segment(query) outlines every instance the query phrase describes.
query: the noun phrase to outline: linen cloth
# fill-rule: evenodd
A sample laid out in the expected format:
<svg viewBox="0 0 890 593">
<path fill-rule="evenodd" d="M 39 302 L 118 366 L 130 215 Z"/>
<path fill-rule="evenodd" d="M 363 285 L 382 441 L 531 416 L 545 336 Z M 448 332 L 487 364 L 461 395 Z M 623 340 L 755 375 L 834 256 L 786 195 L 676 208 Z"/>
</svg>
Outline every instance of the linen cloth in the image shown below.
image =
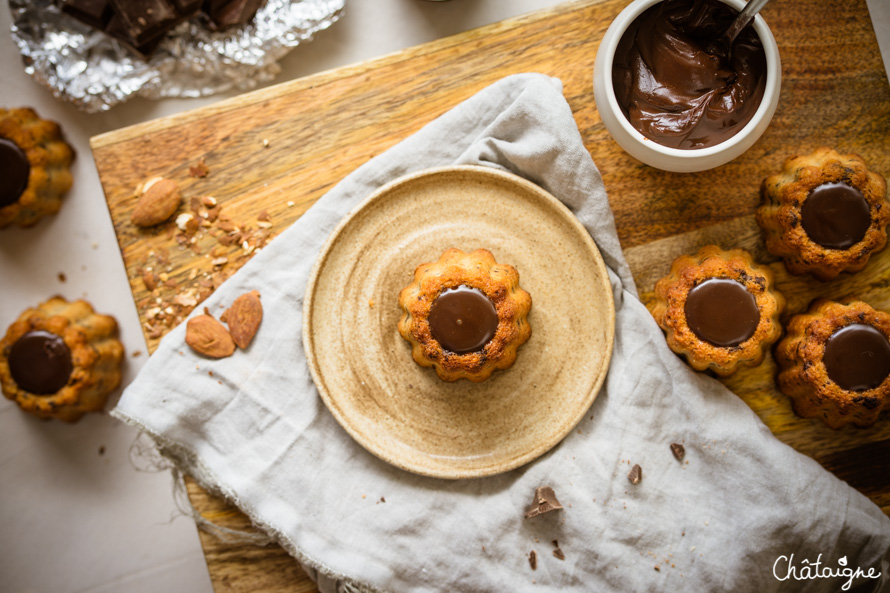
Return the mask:
<svg viewBox="0 0 890 593">
<path fill-rule="evenodd" d="M 225 283 L 205 303 L 215 313 L 247 290 L 260 290 L 265 313 L 260 331 L 248 350 L 216 362 L 196 356 L 184 344 L 185 323 L 171 331 L 120 400 L 113 415 L 148 432 L 180 467 L 234 502 L 303 564 L 323 591 L 548 591 L 837 591 L 849 578 L 788 579 L 788 566 L 821 561 L 820 567 L 873 569 L 886 577 L 890 542 L 890 521 L 875 504 L 804 456 L 777 440 L 746 404 L 713 378 L 694 372 L 668 349 L 661 331 L 639 299 L 620 246 L 601 177 L 584 146 L 558 80 L 537 74 L 511 75 L 485 89 L 353 172 Z M 564 202 L 591 233 L 609 268 L 617 314 L 614 351 L 605 385 L 584 419 L 559 445 L 538 460 L 500 476 L 458 481 L 417 476 L 386 464 L 354 442 L 327 411 L 310 378 L 301 339 L 302 304 L 307 280 L 321 246 L 342 217 L 382 184 L 419 169 L 452 164 L 475 164 L 503 168 L 535 182 Z M 522 518 L 538 486 L 551 485 L 565 509 L 528 520 Z M 635 462 L 643 466 L 643 481 L 631 486 L 626 475 Z M 684 443 L 687 463 L 672 458 L 671 442 Z M 878 590 L 885 579 L 863 579 L 867 590 Z M 537 551 L 537 570 L 531 570 L 529 551 Z M 556 539 L 566 560 L 552 556 Z"/>
</svg>

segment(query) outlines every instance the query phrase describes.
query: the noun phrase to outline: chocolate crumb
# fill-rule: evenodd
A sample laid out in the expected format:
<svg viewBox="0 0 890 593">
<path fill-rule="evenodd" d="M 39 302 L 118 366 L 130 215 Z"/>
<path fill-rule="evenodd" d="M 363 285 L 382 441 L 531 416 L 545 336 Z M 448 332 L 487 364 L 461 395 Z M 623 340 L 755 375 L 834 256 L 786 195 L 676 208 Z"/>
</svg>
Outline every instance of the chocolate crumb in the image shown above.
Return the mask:
<svg viewBox="0 0 890 593">
<path fill-rule="evenodd" d="M 67 277 L 66 276 L 63 272 L 59 272 L 58 274 L 58 278 L 59 282 L 64 283 L 67 281 Z"/>
<path fill-rule="evenodd" d="M 636 485 L 641 481 L 642 477 L 642 470 L 640 464 L 635 464 L 632 468 L 628 475 L 628 479 L 632 484 Z"/>
<path fill-rule="evenodd" d="M 670 446 L 671 451 L 676 459 L 679 461 L 682 461 L 685 455 L 685 449 L 683 445 L 678 443 L 671 443 Z"/>
<path fill-rule="evenodd" d="M 104 445 L 101 445 L 98 450 L 98 454 L 101 456 L 105 454 L 106 449 Z"/>
<path fill-rule="evenodd" d="M 381 496 L 380 501 L 382 503 L 386 503 L 385 497 Z"/>
<path fill-rule="evenodd" d="M 529 553 L 528 557 L 530 566 L 533 571 L 537 569 L 537 557 L 536 552 L 537 551 L 533 550 Z"/>
<path fill-rule="evenodd" d="M 553 550 L 553 556 L 560 560 L 565 560 L 565 555 L 561 549 L 557 547 L 557 548 Z"/>
<path fill-rule="evenodd" d="M 552 543 L 555 548 L 559 548 L 558 540 L 554 539 L 553 541 L 552 539 Z"/>
<path fill-rule="evenodd" d="M 659 571 L 660 573 L 660 567 L 659 565 L 655 565 L 654 567 L 655 571 Z"/>
<path fill-rule="evenodd" d="M 557 499 L 552 488 L 548 486 L 537 487 L 535 497 L 532 504 L 526 512 L 524 517 L 527 519 L 555 510 L 560 510 L 563 508 Z"/>
<path fill-rule="evenodd" d="M 131 355 L 134 358 L 136 358 L 142 355 L 142 351 L 138 350 L 134 351 L 133 351 Z"/>
</svg>

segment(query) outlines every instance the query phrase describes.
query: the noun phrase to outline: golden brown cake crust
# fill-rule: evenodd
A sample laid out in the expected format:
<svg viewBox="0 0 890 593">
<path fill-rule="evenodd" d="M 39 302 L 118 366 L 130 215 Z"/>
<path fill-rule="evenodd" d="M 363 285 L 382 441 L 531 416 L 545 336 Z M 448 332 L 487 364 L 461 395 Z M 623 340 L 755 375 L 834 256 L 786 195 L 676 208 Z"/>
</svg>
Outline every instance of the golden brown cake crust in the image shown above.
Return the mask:
<svg viewBox="0 0 890 593">
<path fill-rule="evenodd" d="M 842 155 L 827 147 L 822 147 L 807 155 L 791 157 L 785 161 L 782 172 L 764 179 L 761 186 L 762 205 L 756 211 L 756 220 L 765 233 L 767 250 L 772 254 L 783 258 L 786 268 L 793 274 L 810 273 L 820 280 L 830 280 L 842 272 L 857 272 L 865 266 L 871 254 L 883 249 L 887 241 L 886 227 L 890 221 L 890 203 L 886 199 L 886 181 L 881 175 L 868 171 L 862 158 L 855 154 Z M 870 207 L 870 224 L 862 240 L 847 249 L 832 249 L 824 247 L 810 239 L 801 223 L 801 209 L 811 190 L 823 183 L 843 182 L 860 191 Z"/>
<path fill-rule="evenodd" d="M 9 327 L 5 336 L 0 342 L 0 387 L 7 398 L 15 401 L 24 410 L 41 418 L 54 418 L 69 422 L 77 421 L 84 413 L 103 410 L 108 394 L 119 385 L 121 377 L 121 365 L 124 349 L 117 337 L 117 323 L 113 317 L 97 314 L 87 302 L 80 300 L 69 303 L 61 297 L 54 297 L 34 308 L 29 308 Z M 23 336 L 32 331 L 45 331 L 61 337 L 71 353 L 72 371 L 67 384 L 54 394 L 39 395 L 24 391 L 13 379 L 9 365 L 10 348 Z"/>
<path fill-rule="evenodd" d="M 5 109 L 0 107 L 0 136 L 13 142 L 24 152 L 30 165 L 30 171 L 27 187 L 16 202 L 0 208 L 0 230 L 12 224 L 25 227 L 33 226 L 43 216 L 56 213 L 60 209 L 62 196 L 70 189 L 72 179 L 69 167 L 74 157 L 74 150 L 63 140 L 60 127 L 57 123 L 40 119 L 35 111 L 29 108 Z"/>
<path fill-rule="evenodd" d="M 794 411 L 803 418 L 821 418 L 829 428 L 837 429 L 849 424 L 864 428 L 873 425 L 882 411 L 890 408 L 890 375 L 876 388 L 859 392 L 845 390 L 829 378 L 823 359 L 827 341 L 835 331 L 852 324 L 866 324 L 875 328 L 890 340 L 890 314 L 876 310 L 864 302 L 854 299 L 843 302 L 818 299 L 812 302 L 806 313 L 793 316 L 788 325 L 786 335 L 776 347 L 776 359 L 781 369 L 777 379 L 780 390 L 791 398 Z"/>
<path fill-rule="evenodd" d="M 527 319 L 532 300 L 529 294 L 518 286 L 519 274 L 511 265 L 499 264 L 488 250 L 481 249 L 468 253 L 452 248 L 445 251 L 437 262 L 422 264 L 416 268 L 413 282 L 400 291 L 399 304 L 403 311 L 398 327 L 400 335 L 412 344 L 412 358 L 422 367 L 434 367 L 439 378 L 445 381 L 454 381 L 463 378 L 476 382 L 485 381 L 494 370 L 509 368 L 515 361 L 518 348 L 529 339 L 532 331 Z M 497 312 L 498 324 L 494 337 L 478 352 L 458 354 L 445 350 L 433 336 L 429 324 L 429 314 L 433 303 L 443 290 L 465 286 L 481 290 L 493 304 Z"/>
<path fill-rule="evenodd" d="M 683 255 L 673 261 L 669 275 L 659 280 L 655 287 L 655 300 L 649 310 L 666 335 L 667 344 L 676 353 L 684 357 L 693 368 L 700 371 L 708 369 L 722 376 L 730 375 L 741 366 L 755 366 L 763 360 L 767 348 L 781 336 L 782 328 L 778 318 L 785 305 L 785 298 L 773 288 L 773 277 L 770 269 L 756 265 L 749 253 L 740 249 L 726 251 L 715 245 L 702 247 L 694 256 Z M 734 280 L 743 285 L 753 296 L 760 315 L 759 321 L 752 336 L 736 346 L 715 346 L 699 338 L 688 325 L 684 308 L 691 289 L 708 279 L 722 278 Z"/>
</svg>

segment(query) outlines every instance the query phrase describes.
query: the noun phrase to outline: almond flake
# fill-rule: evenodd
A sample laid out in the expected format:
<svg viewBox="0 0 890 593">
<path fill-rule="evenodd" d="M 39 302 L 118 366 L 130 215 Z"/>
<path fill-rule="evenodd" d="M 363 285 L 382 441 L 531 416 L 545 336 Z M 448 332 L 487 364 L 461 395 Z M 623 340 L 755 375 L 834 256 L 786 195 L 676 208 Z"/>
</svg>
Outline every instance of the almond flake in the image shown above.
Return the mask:
<svg viewBox="0 0 890 593">
<path fill-rule="evenodd" d="M 185 212 L 178 215 L 175 221 L 177 227 L 182 231 L 187 231 L 187 225 L 190 221 L 194 219 L 194 214 L 187 212 Z"/>
</svg>

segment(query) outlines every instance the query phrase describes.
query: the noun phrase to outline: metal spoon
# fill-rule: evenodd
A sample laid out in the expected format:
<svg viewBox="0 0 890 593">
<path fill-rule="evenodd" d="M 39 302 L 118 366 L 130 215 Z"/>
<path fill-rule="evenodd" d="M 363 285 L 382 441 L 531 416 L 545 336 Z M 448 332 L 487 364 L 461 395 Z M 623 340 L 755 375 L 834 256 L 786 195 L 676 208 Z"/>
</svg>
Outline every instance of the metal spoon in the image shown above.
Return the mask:
<svg viewBox="0 0 890 593">
<path fill-rule="evenodd" d="M 737 36 L 754 18 L 761 9 L 767 4 L 768 0 L 749 0 L 744 8 L 733 21 L 723 36 L 722 41 L 726 48 L 731 48 L 734 41 Z"/>
</svg>

